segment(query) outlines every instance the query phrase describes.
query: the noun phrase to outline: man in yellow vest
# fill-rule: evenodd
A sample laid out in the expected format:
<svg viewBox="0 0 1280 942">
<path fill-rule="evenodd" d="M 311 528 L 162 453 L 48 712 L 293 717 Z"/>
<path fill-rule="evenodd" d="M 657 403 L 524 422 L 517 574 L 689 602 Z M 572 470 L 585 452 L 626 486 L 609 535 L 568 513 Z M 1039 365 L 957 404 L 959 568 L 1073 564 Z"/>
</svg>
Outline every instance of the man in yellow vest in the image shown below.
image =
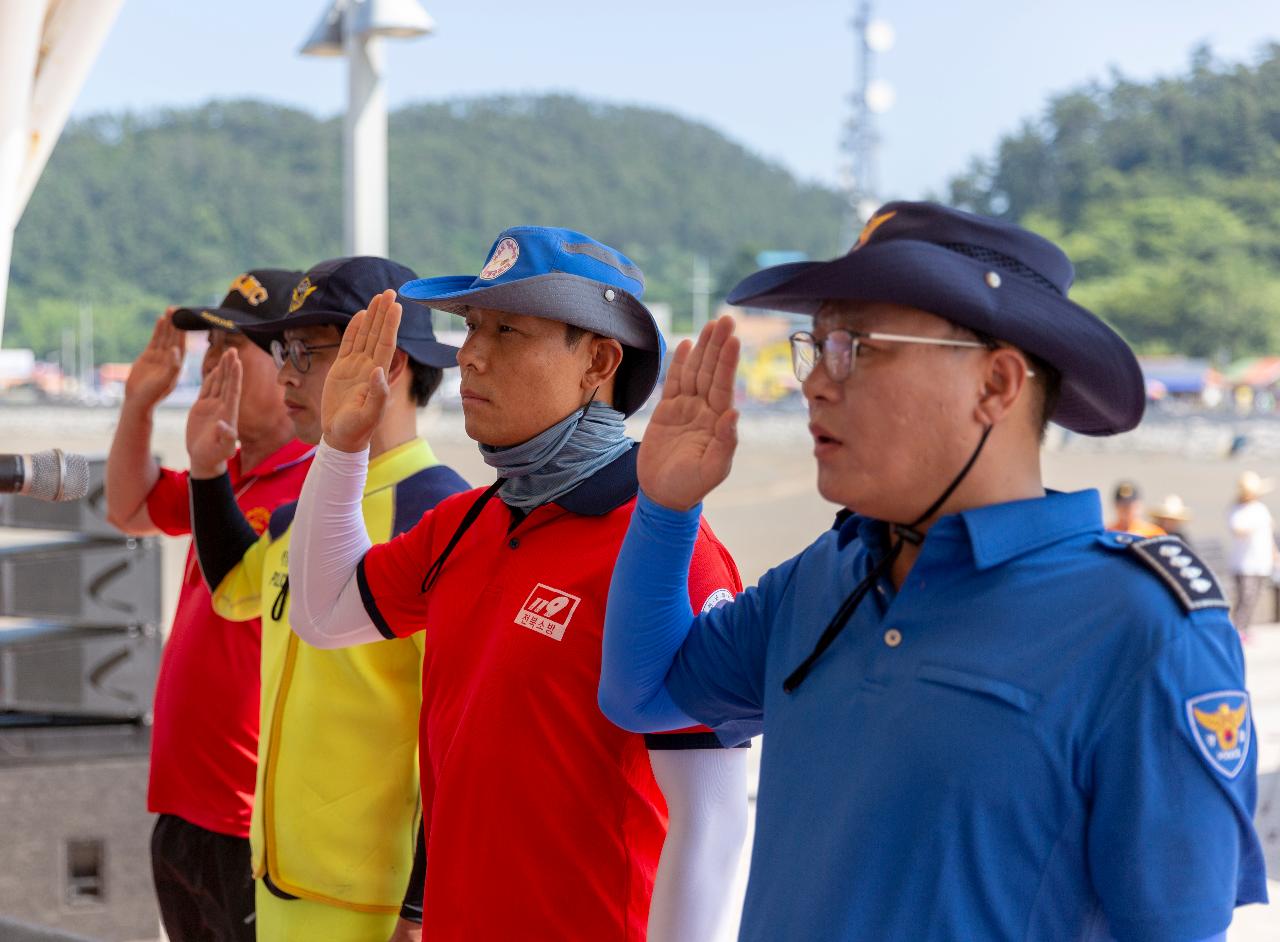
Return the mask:
<svg viewBox="0 0 1280 942">
<path fill-rule="evenodd" d="M 261 539 L 249 530 L 231 496 L 224 463 L 232 451 L 239 387 L 239 361 L 229 354 L 206 380 L 188 424 L 196 550 L 218 614 L 234 619 L 262 618 L 262 685 L 260 759 L 250 837 L 257 896 L 258 938 L 272 941 L 378 942 L 419 938 L 423 873 L 413 866 L 420 825 L 417 741 L 422 651 L 417 639 L 336 651 L 319 650 L 301 641 L 289 628 L 288 560 L 294 503 L 277 509 Z M 361 511 L 370 540 L 381 544 L 408 528 L 443 497 L 467 489 L 464 480 L 437 460 L 416 431 L 416 411 L 438 387 L 444 367 L 455 365 L 456 348 L 435 342 L 427 309 L 418 308 L 407 335 L 402 331 L 387 375 L 390 404 L 375 433 Z M 371 295 L 414 277 L 407 268 L 379 257 L 335 258 L 314 267 L 296 287 L 288 316 L 251 336 L 272 350 L 298 437 L 312 444 L 320 439 L 320 401 L 326 375 L 337 354 L 342 330 Z"/>
</svg>

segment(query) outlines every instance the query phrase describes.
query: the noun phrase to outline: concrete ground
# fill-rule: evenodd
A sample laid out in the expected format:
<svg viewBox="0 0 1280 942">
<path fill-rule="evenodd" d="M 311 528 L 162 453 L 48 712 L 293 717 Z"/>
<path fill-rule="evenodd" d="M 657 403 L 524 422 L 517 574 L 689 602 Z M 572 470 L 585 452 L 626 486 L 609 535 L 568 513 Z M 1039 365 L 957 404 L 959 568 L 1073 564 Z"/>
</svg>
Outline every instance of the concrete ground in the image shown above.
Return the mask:
<svg viewBox="0 0 1280 942">
<path fill-rule="evenodd" d="M 714 529 L 732 552 L 748 585 L 768 568 L 799 551 L 830 524 L 835 508 L 821 501 L 813 490 L 814 468 L 802 414 L 762 413 L 745 417 L 740 432 L 740 448 L 731 477 L 707 502 L 706 513 Z M 1182 447 L 1171 435 L 1145 435 L 1098 443 L 1078 438 L 1052 438 L 1044 462 L 1046 484 L 1064 491 L 1093 486 L 1108 494 L 1119 478 L 1135 478 L 1153 505 L 1169 492 L 1180 493 L 1194 515 L 1189 529 L 1197 541 L 1225 541 L 1225 515 L 1237 475 L 1247 467 L 1269 475 L 1274 458 L 1259 452 L 1226 459 L 1214 457 L 1217 439 L 1207 448 Z M 1272 899 L 1280 899 L 1280 624 L 1259 625 L 1246 651 L 1255 715 L 1260 764 L 1259 828 L 1268 847 Z M 57 445 L 67 449 L 105 453 L 116 416 L 109 410 L 23 409 L 0 407 L 0 425 L 8 450 L 33 451 Z M 461 431 L 459 414 L 432 409 L 424 413 L 420 426 L 441 458 L 475 484 L 492 480 L 492 474 Z M 1228 937 L 1234 942 L 1275 942 L 1280 939 L 1280 906 L 1252 906 L 1238 911 Z M 185 467 L 182 441 L 183 411 L 165 409 L 158 417 L 155 446 L 165 460 Z M 175 539 L 166 548 L 167 573 L 179 573 L 186 546 Z M 737 921 L 736 912 L 715 942 L 733 940 Z M 1263 599 L 1259 617 L 1274 620 L 1270 599 Z M 1280 491 L 1267 500 L 1280 520 Z M 746 853 L 737 887 L 739 897 L 745 885 Z M 640 433 L 643 423 L 635 422 L 633 432 Z"/>
</svg>

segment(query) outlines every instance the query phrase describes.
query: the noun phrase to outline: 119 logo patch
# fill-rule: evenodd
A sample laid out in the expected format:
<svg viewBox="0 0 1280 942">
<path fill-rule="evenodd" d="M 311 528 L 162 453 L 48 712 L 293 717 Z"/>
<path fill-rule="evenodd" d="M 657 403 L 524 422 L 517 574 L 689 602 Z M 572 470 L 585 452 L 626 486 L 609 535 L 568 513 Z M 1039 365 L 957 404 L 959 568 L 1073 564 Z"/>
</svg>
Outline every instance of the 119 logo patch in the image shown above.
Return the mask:
<svg viewBox="0 0 1280 942">
<path fill-rule="evenodd" d="M 539 583 L 534 588 L 514 620 L 516 624 L 530 629 L 558 641 L 562 639 L 569 622 L 581 601 L 578 596 Z"/>
</svg>

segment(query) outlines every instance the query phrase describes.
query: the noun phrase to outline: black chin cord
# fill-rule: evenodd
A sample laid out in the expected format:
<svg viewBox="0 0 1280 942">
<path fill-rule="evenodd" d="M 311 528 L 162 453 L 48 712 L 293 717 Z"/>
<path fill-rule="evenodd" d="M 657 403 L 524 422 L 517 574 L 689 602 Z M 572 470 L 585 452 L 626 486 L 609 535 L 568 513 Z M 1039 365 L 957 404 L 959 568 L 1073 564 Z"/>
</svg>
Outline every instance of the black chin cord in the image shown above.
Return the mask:
<svg viewBox="0 0 1280 942">
<path fill-rule="evenodd" d="M 823 632 L 811 653 L 805 659 L 783 682 L 784 691 L 791 694 L 802 684 L 816 663 L 844 629 L 853 614 L 880 577 L 890 570 L 907 542 L 920 546 L 925 537 L 916 528 L 929 519 L 941 508 L 962 482 L 975 464 L 988 439 L 993 426 L 986 426 L 976 447 L 968 461 L 939 498 L 910 525 L 892 524 L 891 529 L 895 539 L 884 557 L 850 593 Z"/>
</svg>

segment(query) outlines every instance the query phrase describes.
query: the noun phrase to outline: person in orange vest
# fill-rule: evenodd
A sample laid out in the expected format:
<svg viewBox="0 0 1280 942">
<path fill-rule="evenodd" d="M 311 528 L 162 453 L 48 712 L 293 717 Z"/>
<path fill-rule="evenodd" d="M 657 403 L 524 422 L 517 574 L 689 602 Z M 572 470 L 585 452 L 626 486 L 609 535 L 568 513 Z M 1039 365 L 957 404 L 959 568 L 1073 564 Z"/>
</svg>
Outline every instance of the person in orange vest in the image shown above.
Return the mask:
<svg viewBox="0 0 1280 942">
<path fill-rule="evenodd" d="M 1130 533 L 1143 537 L 1163 536 L 1167 531 L 1143 517 L 1143 506 L 1140 492 L 1134 481 L 1121 481 L 1116 487 L 1113 496 L 1114 517 L 1107 525 L 1107 530 Z"/>
</svg>

